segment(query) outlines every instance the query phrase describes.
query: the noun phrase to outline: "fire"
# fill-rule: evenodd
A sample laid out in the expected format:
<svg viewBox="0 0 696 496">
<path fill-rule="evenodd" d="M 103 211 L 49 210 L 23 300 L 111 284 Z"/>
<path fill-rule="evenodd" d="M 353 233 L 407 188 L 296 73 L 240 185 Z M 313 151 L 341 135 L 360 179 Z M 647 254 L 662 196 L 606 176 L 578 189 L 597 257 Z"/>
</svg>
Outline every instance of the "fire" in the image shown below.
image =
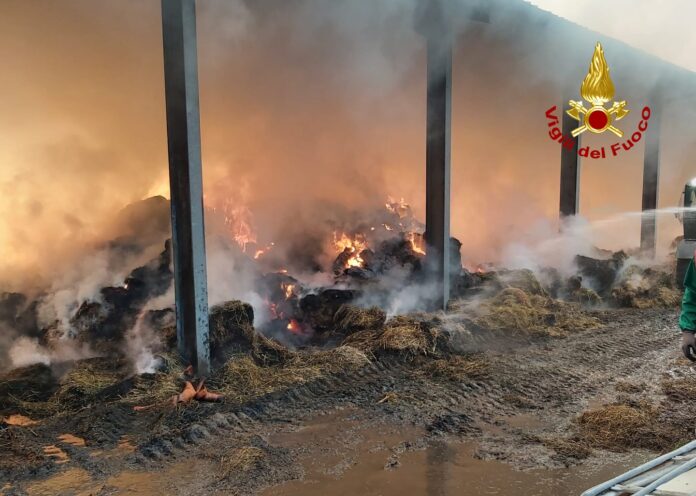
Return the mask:
<svg viewBox="0 0 696 496">
<path fill-rule="evenodd" d="M 392 197 L 388 197 L 387 202 L 385 205 L 388 211 L 396 215 L 400 218 L 410 217 L 411 213 L 411 208 L 409 204 L 405 202 L 403 197 L 396 201 Z"/>
<path fill-rule="evenodd" d="M 280 285 L 284 291 L 286 300 L 291 298 L 294 294 L 294 290 L 295 286 L 294 284 L 288 284 L 284 283 Z"/>
<path fill-rule="evenodd" d="M 413 232 L 408 232 L 410 233 L 406 233 L 406 239 L 410 242 L 412 250 L 417 253 L 422 255 L 426 254 L 425 248 L 425 244 L 424 239 L 422 234 L 417 233 Z"/>
<path fill-rule="evenodd" d="M 290 319 L 290 320 L 286 327 L 288 331 L 292 332 L 294 334 L 301 334 L 303 331 L 301 326 L 298 321 L 294 319 Z"/>
<path fill-rule="evenodd" d="M 350 253 L 352 255 L 345 261 L 345 267 L 361 267 L 364 265 L 364 261 L 359 254 L 368 247 L 367 241 L 363 235 L 357 234 L 351 238 L 344 232 L 339 236 L 336 231 L 333 234 L 333 244 L 337 251 Z"/>
<path fill-rule="evenodd" d="M 258 259 L 260 258 L 267 253 L 274 247 L 274 243 L 272 241 L 270 244 L 263 248 L 257 250 L 254 255 L 253 259 Z"/>
</svg>

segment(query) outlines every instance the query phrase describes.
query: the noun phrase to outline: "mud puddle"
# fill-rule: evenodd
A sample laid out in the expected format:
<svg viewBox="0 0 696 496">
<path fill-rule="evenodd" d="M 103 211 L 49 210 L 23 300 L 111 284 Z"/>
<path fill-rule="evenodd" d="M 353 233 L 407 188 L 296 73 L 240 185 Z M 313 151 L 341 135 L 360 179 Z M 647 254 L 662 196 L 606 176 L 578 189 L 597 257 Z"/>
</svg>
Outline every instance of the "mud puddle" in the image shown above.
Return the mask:
<svg viewBox="0 0 696 496">
<path fill-rule="evenodd" d="M 566 469 L 519 471 L 502 462 L 478 460 L 475 456 L 477 446 L 474 442 L 426 438 L 420 430 L 393 426 L 380 426 L 368 429 L 355 428 L 359 420 L 344 414 L 316 419 L 301 430 L 275 437 L 274 442 L 295 449 L 301 448 L 303 454 L 299 457 L 305 471 L 304 479 L 284 483 L 261 492 L 262 496 L 346 496 L 359 494 L 366 496 L 438 496 L 457 495 L 544 496 L 577 495 L 587 489 L 647 460 L 647 455 L 626 456 L 619 463 L 615 460 L 603 466 L 582 465 Z M 533 417 L 521 416 L 511 421 L 517 427 L 540 423 Z"/>
</svg>

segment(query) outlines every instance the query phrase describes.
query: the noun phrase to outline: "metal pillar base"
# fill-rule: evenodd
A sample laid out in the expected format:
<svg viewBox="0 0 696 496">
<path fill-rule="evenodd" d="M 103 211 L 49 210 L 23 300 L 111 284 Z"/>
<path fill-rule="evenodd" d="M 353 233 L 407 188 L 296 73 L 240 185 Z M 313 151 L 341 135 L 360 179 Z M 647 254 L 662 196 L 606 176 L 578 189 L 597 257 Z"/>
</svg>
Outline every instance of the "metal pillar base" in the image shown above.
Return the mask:
<svg viewBox="0 0 696 496">
<path fill-rule="evenodd" d="M 167 126 L 171 199 L 172 232 L 176 301 L 177 336 L 179 353 L 195 367 L 198 375 L 207 376 L 210 371 L 206 260 L 202 192 L 201 154 L 196 42 L 195 0 L 162 0 L 162 15 Z"/>
</svg>

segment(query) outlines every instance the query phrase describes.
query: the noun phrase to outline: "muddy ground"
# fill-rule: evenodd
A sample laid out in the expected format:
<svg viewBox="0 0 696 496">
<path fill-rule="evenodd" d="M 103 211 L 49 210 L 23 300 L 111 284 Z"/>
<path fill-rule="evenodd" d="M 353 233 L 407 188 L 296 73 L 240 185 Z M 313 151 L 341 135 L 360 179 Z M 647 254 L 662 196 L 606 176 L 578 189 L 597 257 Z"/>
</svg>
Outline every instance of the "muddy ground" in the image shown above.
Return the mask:
<svg viewBox="0 0 696 496">
<path fill-rule="evenodd" d="M 696 392 L 689 389 L 691 378 L 696 382 L 696 369 L 678 355 L 677 309 L 616 309 L 591 311 L 601 322 L 600 328 L 568 333 L 566 337 L 528 336 L 500 333 L 468 347 L 486 350 L 475 355 L 441 357 L 395 355 L 378 357 L 356 371 L 325 376 L 241 403 L 198 404 L 139 412 L 120 402 L 102 402 L 69 414 L 58 414 L 33 425 L 5 427 L 0 432 L 0 494 L 264 494 L 346 494 L 369 493 L 348 474 L 367 456 L 387 474 L 413 474 L 409 464 L 451 446 L 462 446 L 468 458 L 505 463 L 505 470 L 546 470 L 551 485 L 555 474 L 599 467 L 607 463 L 623 466 L 692 439 Z M 509 476 L 518 485 L 489 494 L 546 494 Z M 447 494 L 431 487 L 439 478 L 431 473 L 422 489 L 415 481 L 410 494 Z M 481 364 L 464 374 L 459 372 L 466 361 Z M 591 478 L 580 477 L 575 491 L 580 492 Z M 335 492 L 340 486 L 354 491 Z"/>
</svg>

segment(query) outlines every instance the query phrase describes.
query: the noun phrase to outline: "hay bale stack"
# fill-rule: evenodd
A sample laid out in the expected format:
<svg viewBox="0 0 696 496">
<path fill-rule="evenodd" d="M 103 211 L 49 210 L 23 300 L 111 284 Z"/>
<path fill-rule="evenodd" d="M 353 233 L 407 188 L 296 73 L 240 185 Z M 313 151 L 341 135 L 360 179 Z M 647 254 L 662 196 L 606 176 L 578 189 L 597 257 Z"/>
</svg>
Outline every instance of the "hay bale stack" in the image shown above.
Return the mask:
<svg viewBox="0 0 696 496">
<path fill-rule="evenodd" d="M 211 355 L 216 359 L 232 354 L 250 354 L 264 362 L 276 362 L 284 359 L 288 352 L 287 348 L 274 341 L 263 336 L 256 332 L 253 326 L 254 315 L 253 308 L 249 304 L 236 300 L 232 300 L 212 307 L 209 318 L 210 340 Z"/>
<path fill-rule="evenodd" d="M 359 331 L 380 329 L 384 326 L 386 319 L 386 315 L 384 311 L 377 307 L 364 308 L 351 305 L 342 305 L 334 315 L 334 326 L 336 330 L 346 335 Z"/>
<path fill-rule="evenodd" d="M 622 272 L 619 281 L 612 290 L 612 297 L 617 304 L 624 307 L 639 308 L 667 308 L 680 306 L 682 293 L 676 286 L 672 275 L 669 271 L 650 268 L 643 268 L 636 265 L 632 265 Z"/>
</svg>

